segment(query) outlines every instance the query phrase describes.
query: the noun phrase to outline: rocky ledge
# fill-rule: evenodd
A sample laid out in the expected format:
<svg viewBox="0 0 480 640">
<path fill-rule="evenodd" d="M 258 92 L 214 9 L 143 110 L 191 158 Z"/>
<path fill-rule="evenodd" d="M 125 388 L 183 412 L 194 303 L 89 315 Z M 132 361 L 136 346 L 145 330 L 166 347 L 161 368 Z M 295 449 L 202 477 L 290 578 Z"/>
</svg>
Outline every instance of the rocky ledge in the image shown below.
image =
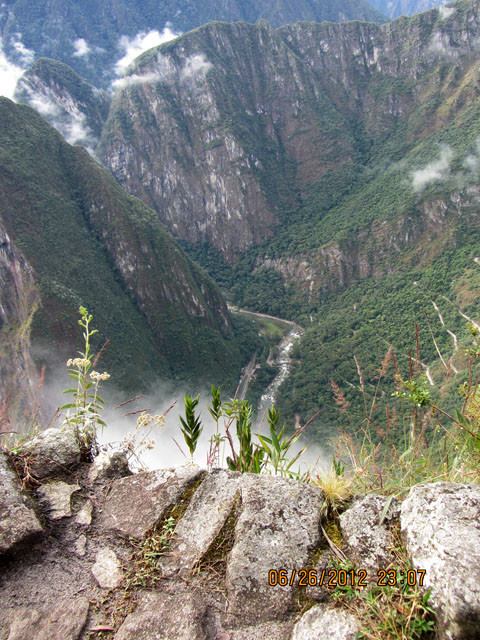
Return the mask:
<svg viewBox="0 0 480 640">
<path fill-rule="evenodd" d="M 351 564 L 374 579 L 393 566 L 395 537 L 400 535 L 416 575 L 424 572 L 423 589 L 432 591 L 430 602 L 437 614 L 437 639 L 448 640 L 480 638 L 480 487 L 441 482 L 413 487 L 403 503 L 377 495 L 357 496 L 337 520 L 342 551 L 327 536 L 332 523 L 325 520 L 324 495 L 319 488 L 279 477 L 236 473 L 220 469 L 208 473 L 194 466 L 131 474 L 124 454 L 111 451 L 100 455 L 93 463 L 83 462 L 69 434 L 50 431 L 24 445 L 20 456 L 0 453 L 0 593 L 2 605 L 0 640 L 74 640 L 110 637 L 119 640 L 310 640 L 321 639 L 354 640 L 362 627 L 360 621 L 331 597 L 331 591 L 320 584 L 299 585 L 299 570 L 316 570 L 317 577 L 332 566 L 332 553 L 345 554 Z"/>
</svg>

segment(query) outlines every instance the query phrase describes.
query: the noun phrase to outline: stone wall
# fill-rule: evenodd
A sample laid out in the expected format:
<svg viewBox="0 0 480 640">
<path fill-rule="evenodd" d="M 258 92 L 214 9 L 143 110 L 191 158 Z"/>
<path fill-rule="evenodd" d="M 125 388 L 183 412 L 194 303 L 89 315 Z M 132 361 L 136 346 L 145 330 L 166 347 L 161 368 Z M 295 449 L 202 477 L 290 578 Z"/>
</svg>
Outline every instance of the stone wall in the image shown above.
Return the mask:
<svg viewBox="0 0 480 640">
<path fill-rule="evenodd" d="M 332 601 L 332 590 L 320 583 L 324 574 L 334 570 L 333 556 L 343 557 L 373 580 L 394 565 L 393 547 L 399 531 L 417 577 L 424 570 L 423 590 L 431 590 L 431 603 L 437 614 L 437 637 L 441 640 L 480 638 L 480 488 L 476 486 L 441 482 L 413 487 L 403 503 L 376 495 L 356 496 L 336 521 L 343 541 L 337 545 L 328 536 L 323 494 L 320 488 L 280 477 L 244 474 L 218 469 L 208 472 L 193 466 L 131 474 L 124 453 L 106 451 L 93 462 L 83 462 L 73 434 L 51 429 L 25 444 L 20 454 L 0 454 L 0 597 L 2 604 L 0 640 L 76 640 L 99 637 L 121 640 L 308 640 L 318 639 L 355 640 L 362 624 L 341 603 Z M 300 585 L 301 570 L 316 571 L 309 587 Z"/>
</svg>

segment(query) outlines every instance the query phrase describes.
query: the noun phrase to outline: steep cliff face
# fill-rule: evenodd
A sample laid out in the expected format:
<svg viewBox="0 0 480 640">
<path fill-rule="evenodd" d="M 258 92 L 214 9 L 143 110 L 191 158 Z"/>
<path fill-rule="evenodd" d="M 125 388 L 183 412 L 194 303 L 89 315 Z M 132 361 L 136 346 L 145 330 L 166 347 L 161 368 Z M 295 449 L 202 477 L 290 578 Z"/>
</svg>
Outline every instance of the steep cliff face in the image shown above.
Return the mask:
<svg viewBox="0 0 480 640">
<path fill-rule="evenodd" d="M 444 250 L 462 246 L 462 240 L 457 240 L 453 231 L 461 218 L 461 225 L 476 235 L 480 230 L 480 218 L 477 213 L 480 205 L 480 191 L 477 185 L 471 185 L 438 199 L 427 199 L 419 205 L 418 215 L 412 215 L 393 220 L 386 220 L 373 224 L 369 229 L 359 231 L 355 243 L 352 239 L 347 243 L 332 242 L 306 253 L 280 257 L 256 257 L 256 270 L 263 268 L 271 269 L 280 274 L 286 285 L 290 285 L 302 292 L 310 304 L 326 293 L 338 291 L 361 279 L 373 277 L 381 278 L 389 274 L 396 274 L 408 268 L 431 264 Z"/>
<path fill-rule="evenodd" d="M 29 327 L 34 313 L 33 340 L 45 343 L 49 349 L 76 349 L 78 328 L 76 317 L 79 304 L 84 304 L 92 313 L 104 339 L 108 337 L 112 343 L 105 355 L 105 364 L 122 387 L 139 388 L 152 383 L 157 376 L 220 379 L 226 373 L 236 378 L 240 365 L 240 355 L 224 300 L 210 279 L 191 263 L 152 212 L 139 201 L 126 195 L 107 172 L 91 159 L 85 150 L 71 147 L 31 109 L 2 99 L 0 103 L 0 209 L 4 226 L 2 292 L 3 334 L 9 344 L 12 330 L 15 336 L 9 348 L 18 348 L 27 361 Z"/>
<path fill-rule="evenodd" d="M 176 33 L 188 31 L 211 21 L 220 20 L 231 22 L 242 20 L 254 23 L 263 17 L 275 27 L 300 20 L 330 21 L 361 20 L 384 22 L 387 18 L 363 0 L 301 0 L 293 4 L 287 0 L 272 3 L 267 0 L 256 1 L 230 0 L 200 0 L 196 2 L 169 0 L 136 0 L 128 2 L 124 0 L 80 0 L 74 3 L 64 0 L 52 3 L 47 0 L 14 0 L 2 4 L 0 8 L 0 33 L 5 51 L 14 62 L 23 63 L 28 56 L 54 58 L 70 65 L 79 73 L 97 85 L 106 87 L 114 76 L 114 61 L 122 58 L 122 43 L 134 40 L 139 33 L 143 36 L 152 30 L 163 31 L 165 27 Z"/>
<path fill-rule="evenodd" d="M 271 235 L 280 209 L 291 209 L 297 206 L 297 187 L 325 173 L 342 158 L 350 158 L 354 150 L 344 118 L 334 108 L 322 88 L 315 84 L 311 71 L 285 44 L 279 34 L 265 23 L 256 26 L 212 24 L 179 41 L 179 46 L 166 46 L 145 54 L 124 81 L 124 88 L 116 95 L 103 135 L 100 154 L 124 187 L 148 203 L 178 236 L 189 241 L 208 240 L 231 262 L 235 255 Z"/>
<path fill-rule="evenodd" d="M 277 233 L 281 223 L 293 224 L 312 188 L 320 192 L 322 179 L 331 174 L 344 175 L 348 167 L 361 174 L 372 160 L 385 162 L 390 154 L 407 159 L 418 141 L 445 128 L 478 99 L 478 87 L 474 79 L 479 28 L 478 2 L 461 2 L 447 15 L 438 10 L 382 26 L 364 23 L 326 24 L 303 23 L 274 30 L 266 22 L 257 25 L 213 23 L 143 55 L 129 72 L 114 99 L 100 148 L 100 155 L 126 189 L 149 204 L 176 235 L 190 242 L 208 241 L 231 263 L 240 253 Z"/>
<path fill-rule="evenodd" d="M 4 417 L 18 415 L 25 417 L 25 412 L 36 405 L 35 388 L 37 381 L 36 370 L 31 357 L 30 330 L 32 318 L 38 307 L 40 296 L 35 284 L 35 276 L 32 268 L 25 258 L 12 241 L 0 220 L 0 385 L 0 396 L 8 408 L 8 412 Z"/>
</svg>

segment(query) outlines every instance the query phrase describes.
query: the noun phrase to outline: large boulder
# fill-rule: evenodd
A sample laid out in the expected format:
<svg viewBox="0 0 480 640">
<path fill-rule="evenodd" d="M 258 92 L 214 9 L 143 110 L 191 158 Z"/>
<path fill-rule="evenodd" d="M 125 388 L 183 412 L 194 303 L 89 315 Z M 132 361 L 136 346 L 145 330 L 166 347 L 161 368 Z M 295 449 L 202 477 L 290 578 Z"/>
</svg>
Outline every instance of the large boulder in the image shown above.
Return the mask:
<svg viewBox="0 0 480 640">
<path fill-rule="evenodd" d="M 42 527 L 34 511 L 28 504 L 27 498 L 22 494 L 19 480 L 10 466 L 7 455 L 0 451 L 0 553 L 5 553 L 15 548 L 19 544 L 36 535 L 42 533 Z"/>
<path fill-rule="evenodd" d="M 425 570 L 423 590 L 431 589 L 430 603 L 436 609 L 438 622 L 438 639 L 443 640 L 473 640 L 479 638 L 480 618 L 480 486 L 440 482 L 426 485 L 417 485 L 411 489 L 401 508 L 401 528 L 414 569 Z"/>
<path fill-rule="evenodd" d="M 162 565 L 165 571 L 188 570 L 192 569 L 202 558 L 207 552 L 224 525 L 234 506 L 235 500 L 240 491 L 242 474 L 225 470 L 217 470 L 210 473 L 198 488 L 193 496 L 187 509 L 175 528 L 175 536 L 168 555 Z"/>
<path fill-rule="evenodd" d="M 175 505 L 185 491 L 200 478 L 204 472 L 196 466 L 184 466 L 179 468 L 140 473 L 114 481 L 103 506 L 103 510 L 99 520 L 99 525 L 127 537 L 141 538 L 158 522 L 169 508 Z"/>
<path fill-rule="evenodd" d="M 394 559 L 391 549 L 393 544 L 393 539 L 390 527 L 393 522 L 398 519 L 400 511 L 398 501 L 374 494 L 370 494 L 355 501 L 353 505 L 340 515 L 340 528 L 344 545 L 342 549 L 351 561 L 356 565 L 357 569 L 367 571 L 369 577 L 377 579 L 377 572 L 381 569 L 385 569 Z"/>
<path fill-rule="evenodd" d="M 321 537 L 320 528 L 322 514 L 323 494 L 320 489 L 298 482 L 279 477 L 244 474 L 241 480 L 241 509 L 235 528 L 235 541 L 227 562 L 226 582 L 229 605 L 228 610 L 233 624 L 256 624 L 285 617 L 291 605 L 297 578 L 290 580 L 293 569 L 297 573 L 308 564 L 312 551 L 318 546 Z M 269 571 L 286 569 L 289 585 L 269 586 Z"/>
<path fill-rule="evenodd" d="M 67 472 L 79 464 L 81 457 L 80 445 L 72 429 L 70 428 L 61 429 L 57 428 L 50 428 L 23 444 L 21 450 L 21 454 L 27 458 L 30 471 L 31 474 L 40 479 Z"/>
</svg>

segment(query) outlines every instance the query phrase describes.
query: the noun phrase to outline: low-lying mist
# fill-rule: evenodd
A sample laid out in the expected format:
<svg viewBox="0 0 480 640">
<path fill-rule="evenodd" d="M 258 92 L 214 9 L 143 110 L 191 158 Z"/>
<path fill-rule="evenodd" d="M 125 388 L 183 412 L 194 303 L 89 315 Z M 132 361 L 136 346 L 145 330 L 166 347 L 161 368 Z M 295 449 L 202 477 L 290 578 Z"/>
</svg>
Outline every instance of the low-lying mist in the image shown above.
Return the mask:
<svg viewBox="0 0 480 640">
<path fill-rule="evenodd" d="M 101 416 L 106 426 L 98 431 L 97 438 L 101 448 L 121 448 L 135 437 L 136 449 L 131 451 L 130 464 L 133 470 L 144 468 L 152 470 L 180 466 L 190 461 L 190 455 L 181 431 L 180 416 L 185 416 L 184 397 L 188 389 L 175 381 L 158 381 L 147 390 L 133 399 L 115 388 L 113 377 L 102 384 L 98 392 L 106 404 Z M 71 395 L 62 393 L 66 389 L 73 386 L 65 365 L 66 359 L 57 360 L 56 366 L 49 365 L 50 371 L 56 371 L 55 375 L 48 375 L 41 391 L 41 402 L 43 413 L 47 417 L 45 426 L 60 426 L 66 414 L 66 409 L 58 415 L 52 424 L 51 419 L 59 407 L 71 401 Z M 207 468 L 212 437 L 216 434 L 216 424 L 208 410 L 210 402 L 210 389 L 198 387 L 199 403 L 195 414 L 200 416 L 203 427 L 193 459 L 198 466 Z M 316 444 L 309 444 L 308 427 L 306 431 L 287 453 L 290 460 L 304 447 L 308 448 L 291 470 L 304 472 L 313 467 L 325 467 L 330 465 L 324 450 Z M 152 416 L 165 416 L 164 427 L 137 427 L 137 420 L 143 411 Z M 252 428 L 252 442 L 257 443 L 256 433 L 270 435 L 266 416 L 258 416 L 255 422 L 260 426 Z M 232 455 L 230 446 L 226 439 L 220 445 L 219 458 L 214 466 L 226 467 L 226 457 Z M 230 427 L 230 433 L 237 451 L 238 447 L 234 422 Z M 224 422 L 222 418 L 217 428 L 221 437 L 225 435 Z M 222 396 L 223 401 L 229 401 L 229 396 Z M 146 439 L 149 446 L 140 444 Z M 99 363 L 97 370 L 103 370 Z"/>
</svg>

